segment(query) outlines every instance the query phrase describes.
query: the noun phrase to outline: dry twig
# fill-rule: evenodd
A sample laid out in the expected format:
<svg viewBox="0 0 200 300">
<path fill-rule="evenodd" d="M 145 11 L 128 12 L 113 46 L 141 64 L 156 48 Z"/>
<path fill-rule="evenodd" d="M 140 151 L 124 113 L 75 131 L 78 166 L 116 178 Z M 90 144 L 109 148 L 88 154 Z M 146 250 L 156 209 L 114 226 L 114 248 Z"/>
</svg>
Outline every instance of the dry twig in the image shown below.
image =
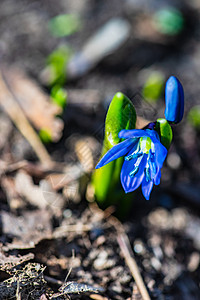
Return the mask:
<svg viewBox="0 0 200 300">
<path fill-rule="evenodd" d="M 130 243 L 126 234 L 124 233 L 120 233 L 122 234 L 118 234 L 117 240 L 121 250 L 123 256 L 126 262 L 127 266 L 128 266 L 135 281 L 137 285 L 143 299 L 144 300 L 150 300 L 150 298 L 139 270 L 136 262 L 134 258 L 133 259 L 133 254 L 131 250 Z"/>
<path fill-rule="evenodd" d="M 150 297 L 146 288 L 143 280 L 136 262 L 134 258 L 134 255 L 131 249 L 131 247 L 128 236 L 125 232 L 124 228 L 120 221 L 116 218 L 112 216 L 111 215 L 108 219 L 110 223 L 114 226 L 117 232 L 117 241 L 121 250 L 123 256 L 127 265 L 129 268 L 134 279 L 143 299 L 144 300 L 150 300 Z"/>
<path fill-rule="evenodd" d="M 101 219 L 104 215 L 104 219 L 107 219 L 110 224 L 114 227 L 117 233 L 117 241 L 121 250 L 123 256 L 127 265 L 129 268 L 137 286 L 139 290 L 143 300 L 150 300 L 150 297 L 146 288 L 143 280 L 136 262 L 134 258 L 134 255 L 131 249 L 131 247 L 128 236 L 127 235 L 122 224 L 117 218 L 112 215 L 111 214 L 112 210 L 112 206 L 103 212 L 96 204 L 92 204 L 94 205 L 90 205 L 90 208 L 94 214 L 95 210 Z"/>
</svg>

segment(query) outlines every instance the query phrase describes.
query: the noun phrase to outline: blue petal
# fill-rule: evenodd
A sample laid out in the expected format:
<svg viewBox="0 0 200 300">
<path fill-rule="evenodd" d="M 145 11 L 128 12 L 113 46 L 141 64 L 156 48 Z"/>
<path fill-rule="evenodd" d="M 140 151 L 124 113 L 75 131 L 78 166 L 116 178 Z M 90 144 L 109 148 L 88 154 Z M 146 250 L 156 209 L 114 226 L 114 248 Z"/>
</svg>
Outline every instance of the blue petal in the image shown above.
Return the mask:
<svg viewBox="0 0 200 300">
<path fill-rule="evenodd" d="M 97 163 L 96 169 L 100 168 L 103 166 L 116 159 L 127 154 L 130 150 L 131 149 L 132 149 L 134 145 L 137 141 L 134 141 L 134 139 L 128 139 L 112 147 L 102 158 L 98 164 Z"/>
<path fill-rule="evenodd" d="M 145 176 L 142 182 L 142 192 L 144 196 L 146 199 L 147 200 L 149 200 L 151 191 L 152 191 L 153 186 L 153 182 L 152 180 L 148 182 L 147 183 Z"/>
<path fill-rule="evenodd" d="M 151 172 L 151 178 L 153 179 L 155 176 L 157 172 L 156 165 L 157 164 L 153 161 L 149 160 L 149 164 Z"/>
<path fill-rule="evenodd" d="M 161 175 L 161 169 L 159 168 L 153 180 L 154 180 L 154 184 L 157 185 L 161 184 L 160 183 Z"/>
<path fill-rule="evenodd" d="M 164 162 L 167 155 L 167 149 L 160 143 L 155 143 L 155 159 L 156 165 L 160 168 L 162 167 Z"/>
<path fill-rule="evenodd" d="M 167 150 L 162 144 L 155 136 L 151 136 L 151 139 L 154 144 L 155 148 L 155 159 L 156 165 L 157 165 L 161 168 L 165 159 L 167 155 Z"/>
<path fill-rule="evenodd" d="M 146 166 L 144 170 L 145 176 L 147 182 L 151 181 L 151 177 L 152 175 L 150 173 L 150 167 L 148 167 Z"/>
<path fill-rule="evenodd" d="M 159 134 L 154 130 L 147 129 L 145 130 L 146 134 L 152 139 L 152 142 L 154 138 L 154 140 L 157 139 L 157 141 L 160 141 Z"/>
<path fill-rule="evenodd" d="M 146 130 L 139 129 L 127 130 L 123 129 L 125 130 L 121 130 L 118 135 L 119 138 L 126 138 L 124 139 L 131 138 L 139 138 L 145 136 L 149 136 L 150 138 L 150 136 Z"/>
<path fill-rule="evenodd" d="M 132 177 L 128 174 L 136 167 L 134 165 L 137 160 L 138 159 L 134 159 L 130 161 L 124 161 L 121 172 L 121 182 L 124 189 L 126 193 L 131 192 L 137 189 L 140 185 L 144 177 L 144 169 L 146 165 L 147 160 L 147 156 L 148 155 L 144 154 L 140 163 L 138 172 L 136 174 L 134 177 Z"/>
</svg>

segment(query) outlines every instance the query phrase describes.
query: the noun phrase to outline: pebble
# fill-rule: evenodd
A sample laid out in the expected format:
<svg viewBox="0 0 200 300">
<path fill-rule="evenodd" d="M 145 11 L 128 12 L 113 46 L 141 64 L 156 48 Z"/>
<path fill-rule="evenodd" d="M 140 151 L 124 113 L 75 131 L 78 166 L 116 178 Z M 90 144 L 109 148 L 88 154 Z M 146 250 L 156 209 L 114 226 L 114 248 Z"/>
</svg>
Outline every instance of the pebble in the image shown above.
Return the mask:
<svg viewBox="0 0 200 300">
<path fill-rule="evenodd" d="M 193 252 L 190 257 L 189 259 L 188 266 L 187 266 L 189 271 L 192 272 L 193 272 L 198 268 L 200 261 L 200 256 L 198 252 Z"/>
<path fill-rule="evenodd" d="M 183 271 L 183 267 L 179 264 L 176 262 L 175 262 L 170 261 L 163 266 L 162 267 L 163 273 L 167 275 L 165 276 L 164 280 L 164 284 L 169 285 L 170 285 L 180 276 Z"/>
<path fill-rule="evenodd" d="M 113 259 L 108 259 L 108 255 L 106 251 L 102 251 L 97 258 L 94 262 L 93 265 L 96 270 L 102 270 L 104 269 L 113 267 L 115 264 L 115 260 Z"/>
<path fill-rule="evenodd" d="M 106 241 L 106 239 L 104 235 L 99 236 L 96 240 L 96 245 L 99 246 L 105 243 Z"/>
<path fill-rule="evenodd" d="M 172 214 L 172 222 L 174 229 L 178 230 L 182 230 L 187 226 L 188 218 L 188 214 L 186 210 L 181 208 L 175 208 L 177 209 L 173 209 Z"/>
<path fill-rule="evenodd" d="M 169 229 L 170 225 L 170 216 L 167 210 L 163 208 L 159 208 L 149 214 L 148 219 L 149 223 L 154 226 L 159 227 L 161 229 Z"/>
<path fill-rule="evenodd" d="M 162 266 L 162 265 L 158 259 L 156 257 L 152 257 L 151 260 L 151 264 L 153 268 L 157 271 L 160 271 Z"/>
<path fill-rule="evenodd" d="M 181 208 L 174 209 L 170 212 L 163 208 L 158 208 L 149 214 L 148 219 L 149 223 L 154 226 L 160 229 L 165 230 L 173 229 L 176 230 L 183 230 L 186 226 L 188 222 L 188 215 L 185 209 Z"/>
<path fill-rule="evenodd" d="M 186 236 L 187 236 L 193 240 L 195 246 L 199 251 L 200 249 L 200 232 L 199 230 L 200 226 L 200 222 L 198 218 L 194 218 L 196 219 L 190 219 L 185 230 Z"/>
<path fill-rule="evenodd" d="M 116 283 L 112 285 L 112 291 L 113 291 L 119 294 L 122 293 L 122 288 L 120 283 Z"/>
<path fill-rule="evenodd" d="M 160 246 L 157 246 L 153 248 L 153 250 L 155 257 L 159 260 L 163 259 L 163 252 Z"/>
</svg>

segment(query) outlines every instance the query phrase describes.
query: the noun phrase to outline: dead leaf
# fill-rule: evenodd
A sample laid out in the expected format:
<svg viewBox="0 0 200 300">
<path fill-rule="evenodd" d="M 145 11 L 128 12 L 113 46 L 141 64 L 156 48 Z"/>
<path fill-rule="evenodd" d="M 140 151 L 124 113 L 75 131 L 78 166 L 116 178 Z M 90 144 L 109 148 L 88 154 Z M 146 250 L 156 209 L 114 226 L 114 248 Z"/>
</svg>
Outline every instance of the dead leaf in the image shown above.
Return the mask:
<svg viewBox="0 0 200 300">
<path fill-rule="evenodd" d="M 9 87 L 1 70 L 0 75 L 0 104 L 4 110 L 8 115 L 22 134 L 27 140 L 28 141 L 43 164 L 43 165 L 48 166 L 52 165 L 52 161 L 47 151 L 43 145 L 40 139 L 32 127 L 24 113 L 22 109 L 16 100 L 16 96 L 14 95 L 12 90 Z M 31 106 L 28 108 L 31 109 Z"/>
<path fill-rule="evenodd" d="M 44 129 L 49 130 L 52 136 L 53 141 L 58 141 L 61 136 L 63 127 L 63 123 L 61 119 L 55 117 L 61 113 L 61 108 L 54 104 L 50 102 L 50 98 L 37 84 L 33 79 L 31 79 L 25 74 L 21 70 L 13 68 L 12 69 L 4 68 L 3 73 L 6 79 L 7 83 L 15 98 L 18 102 L 26 115 L 31 122 L 37 130 Z"/>
<path fill-rule="evenodd" d="M 80 165 L 76 164 L 77 165 L 67 165 L 65 169 L 64 169 L 62 173 L 55 173 L 49 174 L 46 178 L 46 179 L 49 183 L 54 191 L 57 191 L 62 188 L 69 185 L 70 184 L 77 181 L 84 175 L 84 171 L 82 167 Z"/>
<path fill-rule="evenodd" d="M 13 178 L 9 176 L 3 176 L 1 180 L 1 184 L 2 188 L 4 191 L 7 197 L 7 200 L 11 209 L 11 210 L 15 210 L 21 208 L 21 209 L 24 208 L 25 204 L 21 197 L 19 195 L 16 189 L 15 183 Z"/>
<path fill-rule="evenodd" d="M 7 244 L 3 249 L 5 250 L 16 249 L 27 249 L 34 248 L 37 243 L 43 239 L 48 239 L 52 237 L 52 231 L 51 224 L 50 220 L 51 216 L 50 212 L 43 210 L 32 211 L 23 213 L 23 216 L 18 217 L 11 213 L 4 211 L 1 212 L 0 217 L 1 217 L 2 229 L 3 234 L 7 235 L 12 239 L 12 243 Z"/>
<path fill-rule="evenodd" d="M 25 198 L 27 202 L 42 209 L 49 207 L 58 208 L 62 208 L 64 204 L 64 201 L 61 195 L 55 192 L 50 183 L 46 180 L 45 179 L 40 181 L 39 185 L 35 185 L 33 182 L 32 177 L 22 170 L 19 170 L 16 175 L 15 180 L 15 187 L 20 196 Z"/>
<path fill-rule="evenodd" d="M 31 176 L 28 175 L 25 171 L 21 170 L 17 172 L 15 179 L 15 187 L 17 192 L 27 200 L 30 204 L 38 207 L 42 209 L 48 206 L 48 202 L 47 202 L 45 197 L 44 197 L 42 189 L 38 186 L 33 183 Z"/>
</svg>

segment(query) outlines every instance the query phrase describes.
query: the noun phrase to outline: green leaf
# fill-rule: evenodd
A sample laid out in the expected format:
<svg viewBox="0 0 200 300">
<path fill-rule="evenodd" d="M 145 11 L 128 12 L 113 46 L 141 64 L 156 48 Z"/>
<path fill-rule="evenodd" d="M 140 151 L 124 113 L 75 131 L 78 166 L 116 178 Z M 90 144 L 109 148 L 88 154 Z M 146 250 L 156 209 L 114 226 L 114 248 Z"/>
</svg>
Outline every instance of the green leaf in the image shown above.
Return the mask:
<svg viewBox="0 0 200 300">
<path fill-rule="evenodd" d="M 43 143 L 47 144 L 51 142 L 52 142 L 52 135 L 49 129 L 43 128 L 39 131 L 40 140 L 41 139 Z"/>
<path fill-rule="evenodd" d="M 53 87 L 51 91 L 51 98 L 53 102 L 63 109 L 66 107 L 67 99 L 67 91 L 59 86 L 57 85 Z"/>
<path fill-rule="evenodd" d="M 116 93 L 111 102 L 107 114 L 105 124 L 105 134 L 102 152 L 101 157 L 110 149 L 115 145 L 119 143 L 121 139 L 117 136 L 122 129 L 135 129 L 136 119 L 136 114 L 135 109 L 131 101 L 121 92 Z M 118 159 L 108 164 L 101 168 L 94 171 L 93 175 L 92 182 L 95 192 L 96 201 L 99 203 L 104 204 L 104 207 L 108 207 L 110 205 L 115 204 L 121 200 L 122 192 L 120 181 L 120 174 L 123 161 L 123 158 L 118 158 Z"/>
<path fill-rule="evenodd" d="M 131 101 L 125 95 L 120 92 L 119 92 L 117 93 L 116 93 L 111 102 L 107 113 L 105 124 L 105 134 L 104 143 L 108 148 L 108 150 L 112 147 L 120 142 L 120 138 L 118 136 L 119 132 L 123 129 L 133 129 L 135 128 L 136 120 L 136 114 L 135 109 Z"/>
<path fill-rule="evenodd" d="M 158 118 L 156 124 L 155 129 L 158 133 L 160 137 L 162 145 L 163 144 L 168 150 L 170 146 L 172 141 L 173 135 L 171 127 L 167 120 L 163 118 Z"/>
<path fill-rule="evenodd" d="M 47 67 L 50 74 L 49 75 L 49 80 L 48 84 L 51 85 L 52 85 L 56 84 L 61 86 L 65 83 L 66 79 L 66 66 L 69 60 L 72 53 L 72 50 L 66 45 L 62 45 L 53 51 L 47 58 Z"/>
<path fill-rule="evenodd" d="M 79 16 L 74 14 L 61 14 L 51 19 L 48 23 L 48 27 L 52 35 L 57 37 L 61 37 L 68 36 L 76 32 L 81 28 L 81 24 Z"/>
</svg>

